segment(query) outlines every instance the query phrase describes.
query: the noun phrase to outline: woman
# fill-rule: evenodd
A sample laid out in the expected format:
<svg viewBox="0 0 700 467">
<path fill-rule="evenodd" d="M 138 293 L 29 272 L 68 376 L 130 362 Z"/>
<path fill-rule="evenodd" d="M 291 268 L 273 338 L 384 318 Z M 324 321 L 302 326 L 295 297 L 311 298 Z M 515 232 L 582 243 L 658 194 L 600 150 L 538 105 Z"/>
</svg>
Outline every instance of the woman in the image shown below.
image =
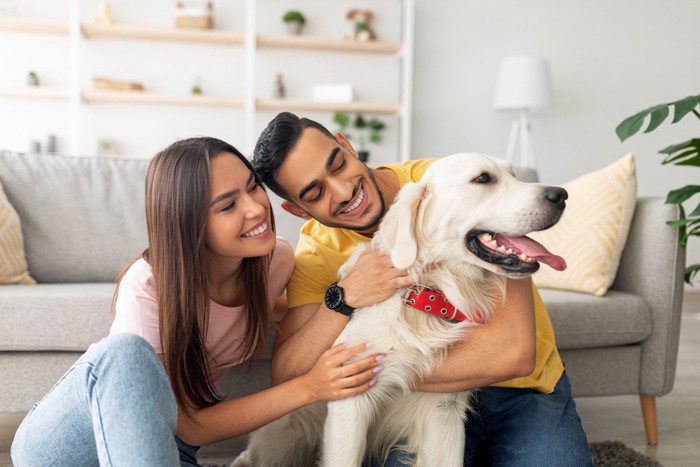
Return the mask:
<svg viewBox="0 0 700 467">
<path fill-rule="evenodd" d="M 109 337 L 91 347 L 24 419 L 13 441 L 11 455 L 15 466 L 71 465 L 196 466 L 196 447 L 244 434 L 309 403 L 352 396 L 370 389 L 381 366 L 375 366 L 384 356 L 373 356 L 348 365 L 342 365 L 367 345 L 346 349 L 342 344 L 327 350 L 308 373 L 256 394 L 225 401 L 217 394 L 216 385 L 229 367 L 254 359 L 262 350 L 269 319 L 284 314 L 284 288 L 293 268 L 293 253 L 287 241 L 275 237 L 270 201 L 246 158 L 233 147 L 215 138 L 192 138 L 175 143 L 156 155 L 150 164 L 146 179 L 146 214 L 150 246 L 127 269 L 119 281 L 114 300 L 115 318 Z"/>
</svg>

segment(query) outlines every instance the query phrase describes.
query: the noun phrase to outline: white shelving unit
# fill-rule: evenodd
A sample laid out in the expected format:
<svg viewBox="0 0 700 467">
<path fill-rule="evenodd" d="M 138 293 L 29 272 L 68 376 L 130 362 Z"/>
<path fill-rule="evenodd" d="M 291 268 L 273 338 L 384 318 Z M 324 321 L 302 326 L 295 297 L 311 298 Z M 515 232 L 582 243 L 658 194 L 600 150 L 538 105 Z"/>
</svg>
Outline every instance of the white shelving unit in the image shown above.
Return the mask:
<svg viewBox="0 0 700 467">
<path fill-rule="evenodd" d="M 341 111 L 398 116 L 398 151 L 396 158 L 402 160 L 410 159 L 413 28 L 413 0 L 397 0 L 401 11 L 400 42 L 360 42 L 308 35 L 290 36 L 258 33 L 259 0 L 245 0 L 246 17 L 244 31 L 179 29 L 122 24 L 100 25 L 81 22 L 80 0 L 69 0 L 69 21 L 60 21 L 0 18 L 0 32 L 67 36 L 69 45 L 69 52 L 67 72 L 69 81 L 68 89 L 44 87 L 13 89 L 0 89 L 0 99 L 46 99 L 68 101 L 70 110 L 69 153 L 80 154 L 79 143 L 84 125 L 82 111 L 92 104 L 129 106 L 134 105 L 204 107 L 241 109 L 244 123 L 244 145 L 248 153 L 252 151 L 256 135 L 255 121 L 257 113 L 269 111 L 328 112 Z M 100 40 L 121 41 L 153 41 L 239 47 L 242 52 L 245 83 L 242 95 L 180 94 L 169 92 L 138 91 L 108 91 L 87 89 L 80 84 L 81 70 L 87 65 L 81 51 L 86 43 Z M 283 99 L 258 97 L 256 86 L 261 77 L 258 65 L 258 56 L 264 50 L 279 51 L 286 53 L 322 53 L 376 56 L 399 61 L 399 74 L 396 85 L 400 88 L 398 102 L 373 102 L 365 100 L 348 103 L 321 103 L 306 99 L 290 98 Z"/>
</svg>

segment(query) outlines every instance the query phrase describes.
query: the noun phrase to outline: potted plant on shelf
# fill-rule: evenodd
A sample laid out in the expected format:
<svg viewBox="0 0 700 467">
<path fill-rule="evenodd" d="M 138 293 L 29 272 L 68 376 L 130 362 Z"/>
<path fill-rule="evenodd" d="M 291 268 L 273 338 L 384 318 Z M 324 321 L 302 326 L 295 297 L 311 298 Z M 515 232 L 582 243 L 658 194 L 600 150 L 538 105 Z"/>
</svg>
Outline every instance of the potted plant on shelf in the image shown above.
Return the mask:
<svg viewBox="0 0 700 467">
<path fill-rule="evenodd" d="M 287 25 L 287 29 L 289 33 L 294 34 L 300 34 L 306 22 L 306 18 L 300 11 L 296 10 L 288 10 L 283 16 L 283 22 Z"/>
<path fill-rule="evenodd" d="M 365 163 L 369 160 L 369 150 L 367 147 L 367 142 L 376 143 L 382 142 L 382 132 L 386 127 L 385 123 L 377 118 L 365 119 L 361 114 L 357 114 L 353 119 L 347 112 L 335 112 L 333 116 L 333 120 L 339 127 L 338 131 L 344 135 L 348 140 L 353 140 L 353 133 L 357 134 L 357 145 L 356 149 L 360 160 Z M 350 131 L 351 126 L 356 131 Z"/>
<path fill-rule="evenodd" d="M 645 109 L 626 119 L 616 127 L 616 133 L 622 142 L 623 141 L 638 132 L 644 125 L 645 119 L 649 115 L 649 122 L 644 132 L 648 133 L 656 129 L 669 115 L 671 106 L 673 109 L 673 119 L 671 123 L 676 123 L 691 113 L 700 120 L 700 95 L 686 97 L 674 102 L 661 104 Z M 685 247 L 690 236 L 700 236 L 700 203 L 686 216 L 682 203 L 700 192 L 700 185 L 689 185 L 684 187 L 670 191 L 667 196 L 666 203 L 680 205 L 681 219 L 667 222 L 670 226 L 680 229 L 680 243 Z M 669 146 L 658 152 L 667 155 L 661 164 L 670 164 L 681 166 L 700 168 L 700 138 L 693 138 L 687 141 Z M 685 271 L 685 281 L 692 286 L 694 277 L 700 272 L 700 264 L 694 264 L 687 267 Z"/>
</svg>

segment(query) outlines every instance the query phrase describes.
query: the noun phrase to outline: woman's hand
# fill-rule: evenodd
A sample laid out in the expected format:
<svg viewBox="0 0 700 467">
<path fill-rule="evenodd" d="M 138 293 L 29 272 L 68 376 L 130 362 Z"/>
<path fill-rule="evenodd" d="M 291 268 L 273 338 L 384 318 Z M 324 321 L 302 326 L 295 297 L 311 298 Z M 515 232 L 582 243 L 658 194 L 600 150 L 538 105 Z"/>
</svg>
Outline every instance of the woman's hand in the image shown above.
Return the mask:
<svg viewBox="0 0 700 467">
<path fill-rule="evenodd" d="M 302 376 L 314 401 L 324 401 L 336 400 L 354 396 L 363 393 L 376 383 L 376 375 L 384 369 L 379 363 L 386 355 L 376 354 L 372 355 L 356 362 L 346 364 L 352 357 L 368 348 L 368 344 L 361 344 L 347 349 L 345 344 L 338 344 L 324 352 L 309 372 Z"/>
</svg>

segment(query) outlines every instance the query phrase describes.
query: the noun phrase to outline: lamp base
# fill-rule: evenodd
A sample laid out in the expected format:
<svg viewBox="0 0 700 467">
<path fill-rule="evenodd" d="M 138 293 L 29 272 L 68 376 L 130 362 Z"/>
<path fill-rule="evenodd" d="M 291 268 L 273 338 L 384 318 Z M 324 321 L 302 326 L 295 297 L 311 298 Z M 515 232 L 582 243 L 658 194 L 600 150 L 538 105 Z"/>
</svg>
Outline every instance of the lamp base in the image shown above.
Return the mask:
<svg viewBox="0 0 700 467">
<path fill-rule="evenodd" d="M 530 169 L 536 172 L 536 165 L 531 131 L 528 117 L 528 113 L 526 109 L 522 109 L 519 114 L 519 118 L 515 120 L 512 125 L 506 155 L 506 160 L 516 167 L 523 169 Z"/>
</svg>

